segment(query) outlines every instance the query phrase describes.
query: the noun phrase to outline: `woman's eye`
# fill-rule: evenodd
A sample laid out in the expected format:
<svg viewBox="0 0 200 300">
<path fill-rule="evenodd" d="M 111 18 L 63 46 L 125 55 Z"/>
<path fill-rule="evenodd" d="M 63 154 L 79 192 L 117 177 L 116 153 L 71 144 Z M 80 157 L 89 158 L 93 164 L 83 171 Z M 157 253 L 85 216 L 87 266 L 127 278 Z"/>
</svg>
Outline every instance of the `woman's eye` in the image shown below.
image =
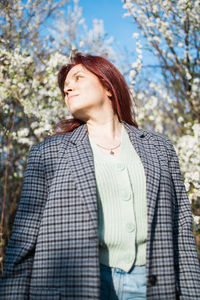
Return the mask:
<svg viewBox="0 0 200 300">
<path fill-rule="evenodd" d="M 77 75 L 76 78 L 76 80 L 79 80 L 82 76 L 81 75 Z"/>
</svg>

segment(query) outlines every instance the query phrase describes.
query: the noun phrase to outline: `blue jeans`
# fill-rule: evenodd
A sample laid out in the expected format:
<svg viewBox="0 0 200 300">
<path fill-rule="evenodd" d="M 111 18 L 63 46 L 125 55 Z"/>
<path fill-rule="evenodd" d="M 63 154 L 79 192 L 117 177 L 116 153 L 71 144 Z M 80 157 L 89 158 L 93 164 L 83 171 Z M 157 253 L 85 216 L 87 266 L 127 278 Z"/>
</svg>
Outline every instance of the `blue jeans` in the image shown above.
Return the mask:
<svg viewBox="0 0 200 300">
<path fill-rule="evenodd" d="M 146 266 L 135 266 L 131 269 L 129 273 L 119 269 L 110 267 L 100 264 L 100 276 L 101 280 L 100 291 L 100 299 L 103 300 L 146 300 Z"/>
</svg>

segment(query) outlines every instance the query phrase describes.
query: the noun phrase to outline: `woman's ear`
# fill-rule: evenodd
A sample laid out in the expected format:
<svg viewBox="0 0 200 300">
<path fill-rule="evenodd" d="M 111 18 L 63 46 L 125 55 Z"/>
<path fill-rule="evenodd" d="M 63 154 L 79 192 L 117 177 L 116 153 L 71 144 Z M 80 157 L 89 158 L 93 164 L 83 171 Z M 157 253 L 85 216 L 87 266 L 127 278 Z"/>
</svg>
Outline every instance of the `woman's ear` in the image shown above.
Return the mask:
<svg viewBox="0 0 200 300">
<path fill-rule="evenodd" d="M 111 94 L 110 90 L 106 89 L 106 94 L 110 99 L 112 96 L 112 92 Z"/>
</svg>

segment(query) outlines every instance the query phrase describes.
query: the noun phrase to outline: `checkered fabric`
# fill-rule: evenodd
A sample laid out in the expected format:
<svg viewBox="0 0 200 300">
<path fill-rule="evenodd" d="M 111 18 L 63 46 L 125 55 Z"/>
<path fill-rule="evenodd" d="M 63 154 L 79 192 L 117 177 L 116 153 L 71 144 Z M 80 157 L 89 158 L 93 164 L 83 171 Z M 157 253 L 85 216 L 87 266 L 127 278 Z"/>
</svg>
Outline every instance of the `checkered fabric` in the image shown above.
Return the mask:
<svg viewBox="0 0 200 300">
<path fill-rule="evenodd" d="M 24 300 L 87 299 L 99 299 L 99 291 L 100 281 L 98 251 L 98 233 L 97 226 L 98 222 L 96 185 L 93 156 L 87 134 L 85 123 L 70 133 L 63 134 L 49 138 L 39 144 L 32 147 L 29 156 L 20 203 L 12 230 L 12 235 L 7 250 L 4 271 L 0 281 L 0 300 Z M 154 300 L 194 300 L 200 299 L 200 270 L 194 238 L 192 231 L 192 218 L 190 206 L 180 172 L 178 159 L 171 143 L 167 138 L 159 134 L 140 129 L 123 122 L 131 141 L 140 157 L 146 173 L 146 179 L 148 214 L 147 258 L 147 300 Z"/>
</svg>

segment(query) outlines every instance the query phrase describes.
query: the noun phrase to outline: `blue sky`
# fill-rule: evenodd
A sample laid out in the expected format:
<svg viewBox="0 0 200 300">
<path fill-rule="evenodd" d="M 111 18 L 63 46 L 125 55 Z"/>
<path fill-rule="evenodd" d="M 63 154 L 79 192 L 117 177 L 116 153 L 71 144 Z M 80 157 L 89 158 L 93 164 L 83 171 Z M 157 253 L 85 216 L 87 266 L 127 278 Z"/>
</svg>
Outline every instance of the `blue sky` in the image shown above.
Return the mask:
<svg viewBox="0 0 200 300">
<path fill-rule="evenodd" d="M 133 62 L 136 60 L 137 54 L 135 51 L 136 47 L 135 45 L 136 41 L 131 35 L 135 32 L 141 32 L 137 28 L 137 26 L 134 22 L 133 17 L 123 17 L 123 14 L 128 11 L 123 8 L 123 4 L 122 0 L 79 0 L 79 5 L 83 10 L 82 14 L 85 19 L 88 28 L 92 28 L 92 20 L 96 18 L 97 19 L 102 19 L 104 23 L 104 30 L 109 36 L 113 36 L 118 44 L 122 51 L 126 46 L 128 53 L 133 53 L 129 60 L 129 61 Z M 153 55 L 148 52 L 143 48 L 143 65 L 152 65 L 157 63 L 156 59 Z M 144 47 L 146 42 L 140 33 L 140 39 Z"/>
<path fill-rule="evenodd" d="M 93 0 L 79 0 L 79 4 L 83 9 L 83 15 L 89 28 L 92 26 L 92 20 L 96 18 L 97 19 L 102 19 L 104 22 L 104 27 L 105 31 L 110 35 L 108 36 L 113 36 L 118 43 L 119 43 L 121 48 L 127 47 L 131 51 L 135 51 L 135 41 L 132 37 L 133 32 L 137 31 L 137 28 L 133 21 L 132 17 L 122 17 L 126 10 L 122 8 L 123 4 L 121 0 L 101 0 L 97 1 Z"/>
</svg>

